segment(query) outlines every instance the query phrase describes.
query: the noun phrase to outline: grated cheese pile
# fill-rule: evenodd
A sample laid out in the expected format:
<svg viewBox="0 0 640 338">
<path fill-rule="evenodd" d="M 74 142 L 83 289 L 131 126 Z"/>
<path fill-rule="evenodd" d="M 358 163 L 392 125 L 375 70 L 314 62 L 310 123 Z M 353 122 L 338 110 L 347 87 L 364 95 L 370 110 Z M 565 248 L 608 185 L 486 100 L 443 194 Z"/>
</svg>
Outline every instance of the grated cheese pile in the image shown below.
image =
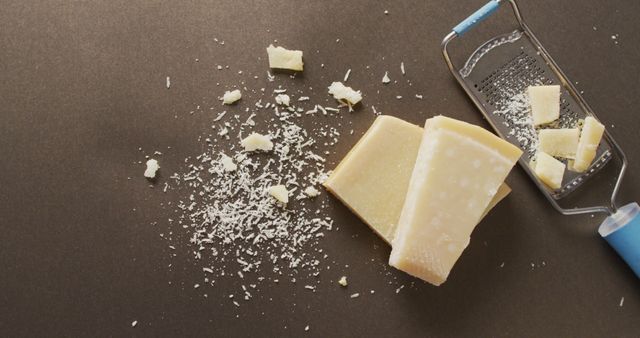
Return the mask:
<svg viewBox="0 0 640 338">
<path fill-rule="evenodd" d="M 184 197 L 177 203 L 176 217 L 169 220 L 172 227 L 183 229 L 180 233 L 188 234 L 193 256 L 202 268 L 204 282 L 195 285 L 214 285 L 218 278 L 240 278 L 243 297 L 246 301 L 253 297 L 252 293 L 261 282 L 277 282 L 284 276 L 295 282 L 297 276 L 319 276 L 321 260 L 328 258 L 317 245 L 326 232 L 333 229 L 333 222 L 325 210 L 328 199 L 320 198 L 319 186 L 328 176 L 324 157 L 337 142 L 340 135 L 336 128 L 343 116 L 326 112 L 339 112 L 340 109 L 311 104 L 309 97 L 287 95 L 289 105 L 281 106 L 285 89 L 274 89 L 280 96 L 268 99 L 263 90 L 260 98 L 247 108 L 237 107 L 238 113 L 224 111 L 212 117 L 214 131 L 205 140 L 206 151 L 194 158 L 185 159 L 187 169 L 171 176 L 173 182 L 168 188 L 176 190 Z M 313 115 L 319 111 L 324 112 L 313 128 L 304 128 L 299 124 L 308 115 Z M 255 116 L 267 117 L 265 122 L 254 121 Z M 236 300 L 231 300 L 236 306 L 240 306 Z M 298 105 L 308 105 L 309 110 Z"/>
</svg>

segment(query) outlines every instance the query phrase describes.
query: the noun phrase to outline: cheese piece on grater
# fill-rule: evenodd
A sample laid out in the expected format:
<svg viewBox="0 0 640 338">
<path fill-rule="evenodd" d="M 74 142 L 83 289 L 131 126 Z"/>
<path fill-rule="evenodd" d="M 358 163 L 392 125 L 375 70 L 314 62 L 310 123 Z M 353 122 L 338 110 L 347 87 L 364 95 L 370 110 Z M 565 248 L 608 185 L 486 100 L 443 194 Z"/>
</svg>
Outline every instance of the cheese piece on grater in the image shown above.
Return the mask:
<svg viewBox="0 0 640 338">
<path fill-rule="evenodd" d="M 575 159 L 580 134 L 580 130 L 576 128 L 567 129 L 566 127 L 562 129 L 546 129 L 540 130 L 538 135 L 539 141 L 539 150 L 552 156 L 571 159 Z"/>
<path fill-rule="evenodd" d="M 574 163 L 573 162 L 572 169 L 579 172 L 583 172 L 587 170 L 596 156 L 597 149 L 604 132 L 605 127 L 593 117 L 587 116 L 584 122 L 580 136 Z"/>
<path fill-rule="evenodd" d="M 382 115 L 377 118 L 370 128 L 344 158 L 323 185 L 374 230 L 381 237 L 387 242 L 391 243 L 408 188 L 410 179 L 423 135 L 423 128 L 394 117 Z M 485 214 L 511 191 L 506 184 L 502 184 L 493 199 L 491 205 L 485 210 Z"/>
<path fill-rule="evenodd" d="M 389 261 L 392 266 L 435 285 L 440 285 L 446 280 L 455 263 L 469 243 L 471 233 L 502 183 L 522 153 L 520 149 L 482 128 L 461 121 L 439 116 L 427 120 L 424 134 L 410 181 L 408 190 L 392 244 L 392 250 Z"/>
<path fill-rule="evenodd" d="M 560 85 L 547 85 L 545 86 L 532 86 L 528 87 L 528 92 L 531 108 L 533 123 L 536 126 L 553 122 L 559 118 L 560 106 Z"/>
</svg>

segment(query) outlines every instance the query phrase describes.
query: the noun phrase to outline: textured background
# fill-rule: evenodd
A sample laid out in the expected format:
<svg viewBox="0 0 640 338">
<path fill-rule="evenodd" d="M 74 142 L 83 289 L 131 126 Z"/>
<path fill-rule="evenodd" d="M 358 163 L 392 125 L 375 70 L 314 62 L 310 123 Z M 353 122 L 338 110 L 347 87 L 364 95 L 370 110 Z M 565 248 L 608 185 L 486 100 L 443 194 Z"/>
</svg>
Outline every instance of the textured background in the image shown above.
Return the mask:
<svg viewBox="0 0 640 338">
<path fill-rule="evenodd" d="M 209 299 L 190 286 L 203 275 L 185 255 L 171 259 L 167 244 L 158 235 L 168 217 L 159 204 L 172 198 L 150 188 L 142 176 L 144 153 L 163 148 L 162 173 L 180 171 L 185 157 L 200 154 L 202 145 L 196 138 L 209 127 L 212 115 L 187 113 L 196 105 L 215 102 L 223 87 L 245 79 L 251 87 L 260 88 L 267 68 L 264 48 L 275 39 L 287 46 L 305 51 L 305 72 L 300 78 L 285 83 L 315 88 L 315 96 L 322 96 L 328 82 L 341 79 L 348 68 L 353 69 L 349 83 L 365 93 L 364 106 L 348 117 L 355 134 L 344 133 L 329 161 L 338 162 L 374 119 L 370 106 L 418 124 L 438 113 L 487 126 L 449 73 L 441 57 L 439 43 L 452 26 L 481 5 L 483 1 L 222 1 L 0 1 L 0 24 L 0 316 L 0 336 L 201 336 L 464 336 L 636 336 L 640 330 L 640 285 L 630 270 L 595 233 L 601 215 L 565 217 L 554 211 L 519 167 L 507 179 L 514 191 L 476 228 L 471 243 L 447 283 L 437 289 L 384 266 L 390 249 L 336 200 L 331 210 L 341 230 L 328 233 L 322 245 L 334 263 L 315 293 L 305 291 L 302 284 L 263 287 L 259 296 L 237 309 L 223 299 L 224 285 L 208 290 Z M 620 201 L 640 200 L 640 153 L 637 140 L 640 70 L 639 2 L 629 0 L 595 1 L 522 1 L 521 7 L 532 29 L 579 89 L 629 156 L 629 173 Z M 379 81 L 385 70 L 398 80 L 401 60 L 406 64 L 407 75 L 397 84 L 383 88 Z M 349 291 L 337 287 L 334 281 L 343 274 L 350 277 Z M 377 293 L 350 300 L 348 294 L 375 289 Z M 216 64 L 229 65 L 233 71 L 211 71 Z M 586 193 L 605 197 L 606 190 L 593 189 Z M 469 39 L 489 31 L 484 24 Z M 170 75 L 173 87 L 166 91 L 165 77 Z M 416 92 L 424 95 L 424 100 L 411 99 Z M 214 42 L 213 37 L 226 41 L 224 47 Z M 259 74 L 255 87 L 248 79 Z M 394 291 L 400 285 L 407 285 L 399 294 Z M 610 36 L 619 34 L 617 46 Z M 500 18 L 510 18 L 504 9 Z"/>
</svg>

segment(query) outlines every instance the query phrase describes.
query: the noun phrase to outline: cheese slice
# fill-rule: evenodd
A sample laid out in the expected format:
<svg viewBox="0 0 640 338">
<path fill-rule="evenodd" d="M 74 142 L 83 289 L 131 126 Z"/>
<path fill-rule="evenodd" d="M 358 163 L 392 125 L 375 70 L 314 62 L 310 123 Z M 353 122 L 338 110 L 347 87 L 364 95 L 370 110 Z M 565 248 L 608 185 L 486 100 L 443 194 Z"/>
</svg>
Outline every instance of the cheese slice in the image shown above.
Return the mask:
<svg viewBox="0 0 640 338">
<path fill-rule="evenodd" d="M 446 280 L 455 263 L 469 243 L 471 233 L 502 183 L 522 153 L 520 149 L 482 128 L 464 122 L 440 116 L 427 120 L 423 137 L 410 181 L 409 186 L 392 245 L 392 250 L 389 261 L 392 266 L 435 285 L 440 285 Z"/>
<path fill-rule="evenodd" d="M 534 172 L 541 181 L 552 189 L 560 189 L 562 185 L 563 177 L 566 169 L 566 165 L 548 154 L 539 151 L 536 156 L 536 160 L 532 163 Z"/>
<path fill-rule="evenodd" d="M 590 116 L 585 119 L 580 136 L 574 161 L 571 169 L 580 172 L 586 171 L 591 164 L 595 157 L 597 150 L 605 129 L 605 127 L 593 117 Z"/>
<path fill-rule="evenodd" d="M 544 129 L 539 131 L 539 150 L 553 156 L 571 159 L 575 158 L 580 134 L 580 130 L 576 128 L 570 129 Z"/>
<path fill-rule="evenodd" d="M 423 128 L 394 117 L 383 115 L 377 118 L 369 129 L 339 164 L 323 185 L 366 223 L 382 238 L 388 243 L 391 243 L 408 188 L 410 179 L 423 135 Z M 502 184 L 490 206 L 485 210 L 485 214 L 511 191 L 506 184 Z"/>
<path fill-rule="evenodd" d="M 533 123 L 536 126 L 552 122 L 559 118 L 560 104 L 560 85 L 549 85 L 547 86 L 532 86 L 528 87 L 528 92 L 531 108 Z"/>
</svg>

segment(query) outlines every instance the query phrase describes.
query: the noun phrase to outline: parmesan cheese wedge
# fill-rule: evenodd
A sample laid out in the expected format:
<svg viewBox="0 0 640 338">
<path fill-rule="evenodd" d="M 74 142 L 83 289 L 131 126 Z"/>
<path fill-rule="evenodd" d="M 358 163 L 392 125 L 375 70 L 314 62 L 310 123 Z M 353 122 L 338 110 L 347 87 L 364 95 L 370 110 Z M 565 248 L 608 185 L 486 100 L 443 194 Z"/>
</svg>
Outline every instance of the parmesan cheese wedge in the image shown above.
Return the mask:
<svg viewBox="0 0 640 338">
<path fill-rule="evenodd" d="M 576 128 L 570 129 L 544 129 L 539 131 L 539 150 L 552 156 L 571 159 L 575 158 L 580 134 L 580 130 Z"/>
<path fill-rule="evenodd" d="M 367 224 L 387 243 L 391 243 L 409 186 L 409 182 L 416 160 L 423 134 L 423 128 L 391 116 L 382 115 L 377 118 L 369 129 L 338 165 L 323 185 Z M 486 213 L 510 192 L 509 186 L 502 184 L 484 213 Z"/>
<path fill-rule="evenodd" d="M 593 117 L 587 116 L 584 122 L 580 136 L 574 161 L 571 169 L 579 172 L 583 172 L 587 170 L 593 161 L 596 155 L 597 149 L 604 133 L 605 127 Z"/>
<path fill-rule="evenodd" d="M 561 188 L 566 165 L 548 154 L 542 152 L 538 152 L 535 161 L 532 162 L 534 171 L 537 177 L 546 185 L 553 189 L 559 189 Z"/>
<path fill-rule="evenodd" d="M 390 265 L 435 285 L 440 285 L 446 280 L 455 263 L 469 243 L 471 234 L 502 183 L 523 152 L 519 149 L 482 128 L 464 122 L 440 116 L 426 120 L 424 133 L 392 245 L 392 250 L 389 260 Z"/>
<path fill-rule="evenodd" d="M 547 86 L 532 86 L 528 87 L 528 92 L 531 108 L 533 123 L 536 126 L 552 122 L 559 118 L 560 104 L 560 85 L 549 85 Z"/>
<path fill-rule="evenodd" d="M 271 44 L 267 49 L 269 64 L 270 68 L 283 69 L 287 69 L 297 71 L 303 71 L 303 63 L 302 59 L 303 55 L 303 52 L 298 50 L 288 50 L 282 47 L 275 47 Z"/>
</svg>

